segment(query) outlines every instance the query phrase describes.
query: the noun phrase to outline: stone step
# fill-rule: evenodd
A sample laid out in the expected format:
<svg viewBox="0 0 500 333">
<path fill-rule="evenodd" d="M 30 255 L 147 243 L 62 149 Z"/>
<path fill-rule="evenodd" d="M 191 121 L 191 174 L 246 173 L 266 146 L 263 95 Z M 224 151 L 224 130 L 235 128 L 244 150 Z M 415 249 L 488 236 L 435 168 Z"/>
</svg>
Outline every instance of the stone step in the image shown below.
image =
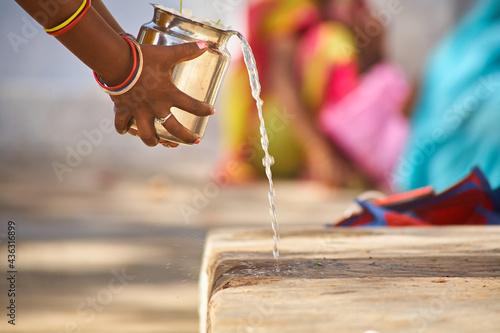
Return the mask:
<svg viewBox="0 0 500 333">
<path fill-rule="evenodd" d="M 279 272 L 272 254 L 272 230 L 227 229 L 212 231 L 207 238 L 200 280 L 200 332 L 220 333 L 233 332 L 295 332 L 300 333 L 363 332 L 455 332 L 500 332 L 500 227 L 403 228 L 399 229 L 330 229 L 309 227 L 281 229 Z"/>
</svg>

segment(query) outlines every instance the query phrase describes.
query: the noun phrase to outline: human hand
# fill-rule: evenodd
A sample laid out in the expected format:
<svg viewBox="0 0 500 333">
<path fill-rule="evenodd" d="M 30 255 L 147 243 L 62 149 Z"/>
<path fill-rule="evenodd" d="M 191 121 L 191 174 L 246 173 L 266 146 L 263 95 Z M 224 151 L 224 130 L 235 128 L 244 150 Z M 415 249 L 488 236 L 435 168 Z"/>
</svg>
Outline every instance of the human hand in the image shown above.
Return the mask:
<svg viewBox="0 0 500 333">
<path fill-rule="evenodd" d="M 140 137 L 147 146 L 153 147 L 159 143 L 171 147 L 177 147 L 178 144 L 161 140 L 156 136 L 155 121 L 170 116 L 170 107 L 177 107 L 187 112 L 200 116 L 208 116 L 214 113 L 214 107 L 206 103 L 195 99 L 179 90 L 172 81 L 171 75 L 173 67 L 181 62 L 191 60 L 200 56 L 209 48 L 206 42 L 199 42 L 168 46 L 140 45 L 143 54 L 144 68 L 141 76 L 133 88 L 125 94 L 114 96 L 110 96 L 115 105 L 115 127 L 118 133 L 123 134 L 128 133 Z M 199 143 L 200 137 L 180 124 L 172 114 L 162 125 L 167 131 L 182 141 L 188 143 Z M 134 118 L 137 125 L 137 130 L 130 129 L 131 123 Z"/>
</svg>

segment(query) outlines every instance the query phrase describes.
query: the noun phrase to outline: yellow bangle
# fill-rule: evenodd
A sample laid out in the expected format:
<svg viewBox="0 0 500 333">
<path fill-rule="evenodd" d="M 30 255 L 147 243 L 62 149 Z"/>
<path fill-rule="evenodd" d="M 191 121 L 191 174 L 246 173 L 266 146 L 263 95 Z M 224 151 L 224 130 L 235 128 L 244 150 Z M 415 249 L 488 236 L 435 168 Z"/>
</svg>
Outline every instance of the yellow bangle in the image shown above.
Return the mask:
<svg viewBox="0 0 500 333">
<path fill-rule="evenodd" d="M 84 9 L 87 3 L 87 0 L 83 0 L 82 4 L 81 5 L 75 13 L 68 19 L 64 22 L 57 26 L 49 29 L 44 29 L 45 31 L 50 33 L 51 32 L 57 31 L 62 29 L 69 25 Z"/>
</svg>

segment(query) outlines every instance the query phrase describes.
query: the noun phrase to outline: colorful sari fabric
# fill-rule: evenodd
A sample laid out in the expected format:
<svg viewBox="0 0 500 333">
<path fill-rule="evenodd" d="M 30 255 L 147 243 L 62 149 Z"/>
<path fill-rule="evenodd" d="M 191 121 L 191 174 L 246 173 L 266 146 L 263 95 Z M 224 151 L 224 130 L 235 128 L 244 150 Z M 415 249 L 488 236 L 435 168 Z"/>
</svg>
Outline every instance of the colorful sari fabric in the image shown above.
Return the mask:
<svg viewBox="0 0 500 333">
<path fill-rule="evenodd" d="M 332 22 L 328 23 L 329 28 L 320 28 L 322 24 L 316 1 L 312 0 L 263 0 L 252 5 L 249 11 L 249 32 L 247 38 L 252 48 L 256 60 L 262 87 L 262 97 L 264 101 L 264 114 L 270 139 L 270 153 L 276 158 L 273 173 L 277 177 L 294 178 L 300 175 L 303 167 L 304 154 L 298 142 L 298 138 L 292 129 L 291 120 L 279 97 L 274 95 L 268 87 L 269 59 L 269 49 L 271 44 L 286 38 L 302 39 L 304 46 L 310 47 L 310 52 L 295 55 L 297 71 L 294 75 L 300 83 L 301 97 L 308 107 L 316 106 L 310 110 L 317 114 L 322 101 L 328 94 L 327 90 L 331 74 L 325 68 L 334 68 L 339 56 L 330 52 L 324 52 L 325 45 L 347 44 L 354 48 L 351 32 L 343 25 Z M 255 171 L 260 172 L 262 155 L 258 133 L 257 113 L 248 82 L 248 75 L 242 59 L 232 69 L 226 82 L 227 86 L 224 90 L 226 94 L 224 109 L 228 111 L 222 120 L 223 134 L 223 149 L 237 155 L 242 155 L 253 167 Z M 343 82 L 354 81 L 357 75 L 356 58 L 350 55 L 350 59 L 341 61 L 345 66 L 344 75 L 340 72 L 337 77 L 346 76 Z M 353 82 L 348 85 L 339 84 L 336 94 L 346 94 L 356 84 Z M 314 27 L 320 34 L 305 34 Z M 315 66 L 314 59 L 320 59 Z"/>
<path fill-rule="evenodd" d="M 500 3 L 496 0 L 484 0 L 471 12 L 441 44 L 430 59 L 422 84 L 420 100 L 415 110 L 412 125 L 412 133 L 404 154 L 393 176 L 394 182 L 399 189 L 406 190 L 431 185 L 438 190 L 446 188 L 464 176 L 474 166 L 479 166 L 485 173 L 494 188 L 500 186 L 500 12 Z"/>
<path fill-rule="evenodd" d="M 346 99 L 360 88 L 371 90 L 377 86 L 377 80 L 366 80 L 359 72 L 356 43 L 351 29 L 340 22 L 322 20 L 316 0 L 261 0 L 251 7 L 249 14 L 249 32 L 248 39 L 255 56 L 262 86 L 262 97 L 264 101 L 264 115 L 270 136 L 270 153 L 276 158 L 273 173 L 278 177 L 296 177 L 300 175 L 305 158 L 298 140 L 303 140 L 294 131 L 282 102 L 269 88 L 269 54 L 270 46 L 287 38 L 293 38 L 297 43 L 296 54 L 293 55 L 294 69 L 293 77 L 296 81 L 301 103 L 326 137 L 332 141 L 332 145 L 338 145 L 338 128 L 326 126 L 325 122 L 331 121 L 330 117 L 336 112 L 335 106 Z M 248 77 L 242 61 L 227 81 L 231 86 L 227 88 L 226 109 L 231 111 L 224 120 L 225 149 L 245 153 L 245 158 L 255 165 L 257 170 L 261 170 L 261 155 L 259 144 L 255 104 L 252 99 L 248 85 Z M 384 170 L 368 171 L 368 175 L 378 183 L 391 172 L 401 148 L 399 146 L 391 158 L 394 161 L 384 164 Z M 357 163 L 365 152 L 355 151 L 361 144 L 339 146 L 345 155 Z M 398 85 L 403 81 L 403 91 L 396 87 L 385 92 L 391 95 L 395 93 L 406 96 L 408 86 L 399 71 L 395 82 L 391 76 L 390 86 Z M 357 123 L 341 121 L 346 118 L 341 115 L 340 127 L 356 130 Z M 406 125 L 403 120 L 402 134 L 394 139 L 398 142 L 404 142 L 406 135 Z M 349 103 L 355 114 L 361 106 L 355 100 Z M 390 108 L 399 110 L 400 99 Z M 385 126 L 372 132 L 377 136 L 377 131 L 385 131 Z M 364 163 L 361 168 L 375 163 Z M 386 64 L 383 68 L 387 69 L 393 65 Z M 368 112 L 378 112 L 374 107 Z M 375 142 L 377 137 L 368 139 Z M 380 69 L 372 73 L 381 73 Z M 364 3 L 359 1 L 360 6 Z"/>
</svg>

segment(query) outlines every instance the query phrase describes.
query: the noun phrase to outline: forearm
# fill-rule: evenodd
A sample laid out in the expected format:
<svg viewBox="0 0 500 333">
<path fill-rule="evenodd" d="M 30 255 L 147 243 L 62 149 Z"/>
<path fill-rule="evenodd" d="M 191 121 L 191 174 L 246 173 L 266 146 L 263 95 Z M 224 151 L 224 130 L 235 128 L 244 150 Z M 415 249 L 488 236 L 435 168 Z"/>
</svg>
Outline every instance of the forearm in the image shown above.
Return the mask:
<svg viewBox="0 0 500 333">
<path fill-rule="evenodd" d="M 122 39 L 112 27 L 99 13 L 96 9 L 93 5 L 78 24 L 72 29 L 66 33 L 56 38 L 69 50 L 90 68 L 98 73 L 109 86 L 117 85 L 123 82 L 128 76 L 133 66 L 133 58 L 132 51 L 126 41 Z M 81 0 L 72 0 L 63 5 L 57 2 L 58 6 L 57 10 L 54 15 L 38 15 L 45 12 L 39 1 L 27 0 L 15 0 L 19 5 L 45 28 L 51 28 L 60 24 L 69 18 L 78 8 L 82 2 Z M 97 6 L 101 11 L 104 6 L 99 0 L 95 1 Z"/>
<path fill-rule="evenodd" d="M 94 8 L 100 15 L 112 28 L 112 29 L 118 33 L 121 33 L 125 31 L 123 29 L 108 10 L 102 1 L 103 0 L 93 0 L 92 5 Z"/>
<path fill-rule="evenodd" d="M 189 144 L 197 144 L 201 141 L 199 135 L 187 129 L 171 114 L 170 109 L 176 107 L 197 116 L 206 117 L 215 113 L 213 106 L 193 98 L 179 90 L 171 80 L 170 71 L 176 64 L 199 57 L 208 50 L 208 43 L 204 42 L 185 43 L 181 45 L 168 46 L 142 45 L 138 46 L 127 37 L 122 38 L 119 33 L 124 32 L 108 11 L 101 0 L 72 0 L 59 1 L 47 0 L 15 0 L 21 7 L 44 27 L 49 34 L 55 37 L 84 63 L 98 74 L 107 85 L 116 88 L 103 90 L 110 94 L 115 106 L 115 127 L 121 135 L 129 132 L 140 137 L 147 146 L 154 146 L 159 143 L 168 144 L 167 140 L 160 140 L 157 135 L 156 125 L 159 121 L 166 130 L 182 142 Z M 141 75 L 143 68 L 157 70 L 154 79 L 149 75 Z M 137 129 L 129 129 L 133 119 L 137 125 Z M 134 98 L 134 103 L 130 103 L 130 96 Z M 136 47 L 140 47 L 140 52 L 136 52 Z M 178 144 L 170 144 L 169 147 L 174 147 Z M 138 94 L 145 97 L 135 98 Z M 146 84 L 148 89 L 144 90 Z"/>
</svg>

